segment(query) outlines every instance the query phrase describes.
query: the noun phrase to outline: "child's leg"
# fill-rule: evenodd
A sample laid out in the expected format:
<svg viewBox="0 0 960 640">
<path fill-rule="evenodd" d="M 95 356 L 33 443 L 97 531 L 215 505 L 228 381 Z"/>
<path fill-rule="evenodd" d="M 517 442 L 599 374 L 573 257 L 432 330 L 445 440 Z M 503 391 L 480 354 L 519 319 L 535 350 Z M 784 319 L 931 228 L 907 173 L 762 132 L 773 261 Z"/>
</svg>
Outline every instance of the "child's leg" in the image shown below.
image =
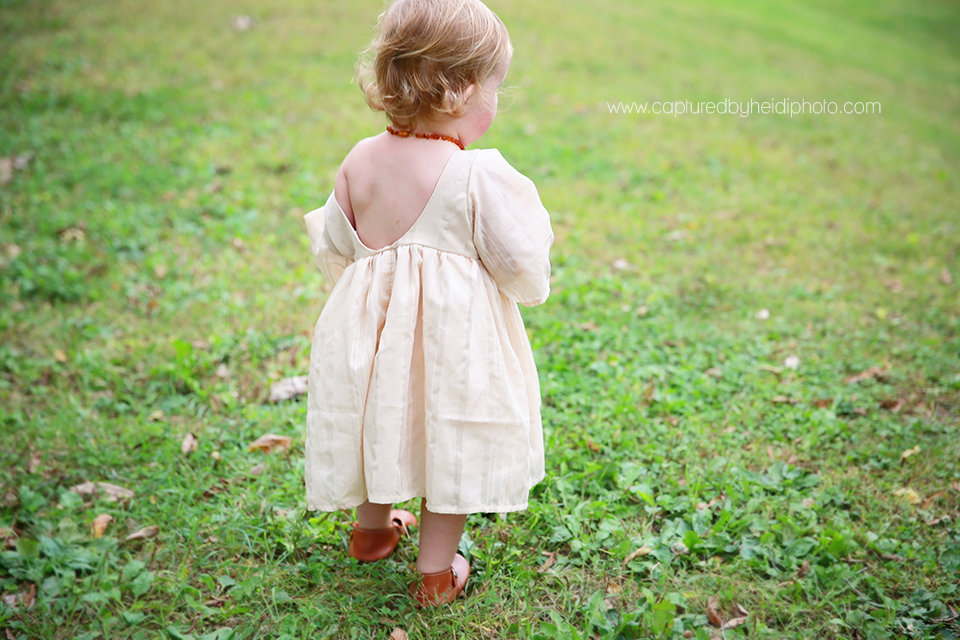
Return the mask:
<svg viewBox="0 0 960 640">
<path fill-rule="evenodd" d="M 384 529 L 391 526 L 390 519 L 391 504 L 381 504 L 365 501 L 364 503 L 356 507 L 358 524 L 360 528 L 371 530 Z"/>
<path fill-rule="evenodd" d="M 426 498 L 423 498 L 420 519 L 420 530 L 419 555 L 416 564 L 417 570 L 422 573 L 432 573 L 449 569 L 453 561 L 466 521 L 466 515 L 454 514 L 439 514 L 429 511 L 427 507 Z"/>
</svg>

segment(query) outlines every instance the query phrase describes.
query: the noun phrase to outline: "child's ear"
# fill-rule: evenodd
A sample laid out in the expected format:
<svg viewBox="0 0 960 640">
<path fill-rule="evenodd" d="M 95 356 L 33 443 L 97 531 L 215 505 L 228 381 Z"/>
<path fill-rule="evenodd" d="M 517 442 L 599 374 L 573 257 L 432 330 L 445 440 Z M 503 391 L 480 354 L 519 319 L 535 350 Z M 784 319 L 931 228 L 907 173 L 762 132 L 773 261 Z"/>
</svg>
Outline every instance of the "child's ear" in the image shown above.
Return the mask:
<svg viewBox="0 0 960 640">
<path fill-rule="evenodd" d="M 472 83 L 466 87 L 463 93 L 463 99 L 464 103 L 467 103 L 472 95 L 476 89 L 476 85 Z"/>
</svg>

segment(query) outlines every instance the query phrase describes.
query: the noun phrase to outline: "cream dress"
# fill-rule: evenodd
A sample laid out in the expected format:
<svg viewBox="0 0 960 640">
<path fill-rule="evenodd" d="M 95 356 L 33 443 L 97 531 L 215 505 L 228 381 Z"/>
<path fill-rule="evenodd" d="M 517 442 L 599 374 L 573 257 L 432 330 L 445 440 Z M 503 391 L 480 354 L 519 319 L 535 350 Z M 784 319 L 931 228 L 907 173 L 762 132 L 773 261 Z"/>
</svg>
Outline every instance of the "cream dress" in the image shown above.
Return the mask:
<svg viewBox="0 0 960 640">
<path fill-rule="evenodd" d="M 324 206 L 305 215 L 312 252 L 323 275 L 335 285 L 315 327 L 309 375 L 305 473 L 308 509 L 330 511 L 354 507 L 364 502 L 395 503 L 424 495 L 431 512 L 444 513 L 505 512 L 526 509 L 529 489 L 545 477 L 538 374 L 517 304 L 534 305 L 544 302 L 549 294 L 549 251 L 553 238 L 549 217 L 532 182 L 512 167 L 496 149 L 454 152 L 418 220 L 399 240 L 377 251 L 364 246 L 332 193 Z"/>
</svg>

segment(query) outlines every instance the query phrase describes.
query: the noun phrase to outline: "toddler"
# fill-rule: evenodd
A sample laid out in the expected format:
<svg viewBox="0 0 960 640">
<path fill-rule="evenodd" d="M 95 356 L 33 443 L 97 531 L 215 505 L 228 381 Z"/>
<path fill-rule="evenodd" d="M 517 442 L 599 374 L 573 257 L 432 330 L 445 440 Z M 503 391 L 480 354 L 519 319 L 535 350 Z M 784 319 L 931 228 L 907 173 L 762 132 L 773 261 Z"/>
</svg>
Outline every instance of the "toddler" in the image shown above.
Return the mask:
<svg viewBox="0 0 960 640">
<path fill-rule="evenodd" d="M 468 513 L 525 510 L 530 489 L 545 476 L 537 371 L 517 304 L 538 305 L 549 296 L 549 250 L 553 240 L 549 217 L 532 182 L 513 168 L 496 149 L 464 150 L 491 126 L 497 109 L 497 91 L 507 72 L 513 50 L 504 24 L 479 0 L 395 0 L 380 17 L 378 35 L 371 46 L 372 60 L 360 65 L 360 85 L 371 108 L 384 112 L 390 124 L 384 133 L 359 141 L 344 159 L 326 204 L 304 216 L 313 254 L 325 278 L 335 284 L 316 325 L 309 374 L 305 474 L 308 509 L 330 511 L 357 507 L 348 554 L 366 563 L 387 557 L 417 519 L 410 512 L 392 509 L 392 504 L 420 497 L 418 577 L 411 585 L 411 595 L 420 607 L 448 603 L 463 591 L 471 567 L 457 551 Z"/>
</svg>

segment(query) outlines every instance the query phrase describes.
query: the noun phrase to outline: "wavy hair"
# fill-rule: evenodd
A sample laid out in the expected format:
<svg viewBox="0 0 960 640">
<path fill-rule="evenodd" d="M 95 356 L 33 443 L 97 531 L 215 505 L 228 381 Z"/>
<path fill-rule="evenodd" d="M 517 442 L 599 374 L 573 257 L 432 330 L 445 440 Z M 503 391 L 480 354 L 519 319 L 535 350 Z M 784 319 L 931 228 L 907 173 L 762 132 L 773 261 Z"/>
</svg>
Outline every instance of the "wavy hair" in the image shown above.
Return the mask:
<svg viewBox="0 0 960 640">
<path fill-rule="evenodd" d="M 374 110 L 383 111 L 391 122 L 400 129 L 411 130 L 419 123 L 442 116 L 459 117 L 466 111 L 465 89 L 471 84 L 476 85 L 472 99 L 486 100 L 482 87 L 485 80 L 494 74 L 513 52 L 506 28 L 498 16 L 479 0 L 394 0 L 378 18 L 378 36 L 363 53 L 357 71 L 358 81 L 368 104 Z"/>
</svg>

